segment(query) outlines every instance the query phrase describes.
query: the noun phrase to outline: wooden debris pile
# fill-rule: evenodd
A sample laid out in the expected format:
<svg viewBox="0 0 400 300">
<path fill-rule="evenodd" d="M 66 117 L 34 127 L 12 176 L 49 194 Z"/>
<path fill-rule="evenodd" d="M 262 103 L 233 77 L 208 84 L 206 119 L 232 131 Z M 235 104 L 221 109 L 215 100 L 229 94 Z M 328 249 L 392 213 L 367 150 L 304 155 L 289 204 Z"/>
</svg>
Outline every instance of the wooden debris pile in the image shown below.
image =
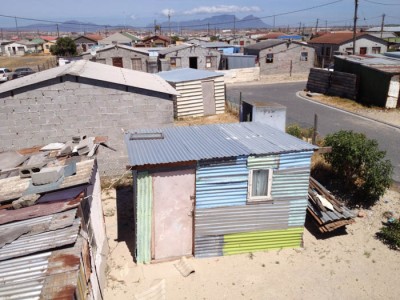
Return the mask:
<svg viewBox="0 0 400 300">
<path fill-rule="evenodd" d="M 338 200 L 325 188 L 318 182 L 314 178 L 310 177 L 310 183 L 308 193 L 308 206 L 307 211 L 314 221 L 319 229 L 322 233 L 329 232 L 352 223 L 354 222 L 355 214 Z"/>
</svg>

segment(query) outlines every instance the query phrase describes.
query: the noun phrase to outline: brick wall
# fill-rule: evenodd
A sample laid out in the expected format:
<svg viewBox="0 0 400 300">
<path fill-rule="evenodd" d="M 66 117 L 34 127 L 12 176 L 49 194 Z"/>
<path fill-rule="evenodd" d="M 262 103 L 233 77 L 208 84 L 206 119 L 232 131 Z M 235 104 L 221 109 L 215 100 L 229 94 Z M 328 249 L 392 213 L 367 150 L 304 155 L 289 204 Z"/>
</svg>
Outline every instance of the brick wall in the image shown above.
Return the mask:
<svg viewBox="0 0 400 300">
<path fill-rule="evenodd" d="M 124 145 L 122 130 L 150 127 L 161 127 L 173 124 L 173 103 L 169 95 L 130 87 L 70 76 L 63 76 L 63 82 L 58 78 L 16 90 L 11 95 L 11 92 L 0 94 L 0 104 L 2 108 L 0 112 L 0 151 L 13 150 L 54 142 L 65 141 L 75 135 L 102 136 L 109 136 L 108 144 L 118 150 L 115 152 L 101 146 L 98 161 L 101 175 L 117 175 L 125 172 L 125 167 L 128 163 L 126 150 Z"/>
<path fill-rule="evenodd" d="M 184 49 L 172 52 L 165 55 L 165 57 L 168 61 L 172 57 L 181 57 L 181 68 L 189 68 L 189 57 L 197 57 L 197 69 L 204 70 L 218 70 L 220 62 L 221 56 L 220 52 L 216 50 L 203 48 L 198 46 L 189 47 Z M 216 57 L 216 66 L 209 68 L 206 67 L 206 56 L 212 56 Z"/>
<path fill-rule="evenodd" d="M 289 46 L 286 44 L 281 44 L 274 47 L 268 48 L 260 51 L 259 55 L 260 75 L 290 74 L 290 69 L 292 64 L 292 74 L 297 73 L 304 73 L 309 71 L 314 65 L 315 55 L 315 51 L 313 48 L 297 43 L 290 43 Z M 273 63 L 267 63 L 266 58 L 268 53 L 273 53 Z M 301 60 L 301 53 L 306 51 L 307 55 L 307 60 L 305 61 Z"/>
</svg>

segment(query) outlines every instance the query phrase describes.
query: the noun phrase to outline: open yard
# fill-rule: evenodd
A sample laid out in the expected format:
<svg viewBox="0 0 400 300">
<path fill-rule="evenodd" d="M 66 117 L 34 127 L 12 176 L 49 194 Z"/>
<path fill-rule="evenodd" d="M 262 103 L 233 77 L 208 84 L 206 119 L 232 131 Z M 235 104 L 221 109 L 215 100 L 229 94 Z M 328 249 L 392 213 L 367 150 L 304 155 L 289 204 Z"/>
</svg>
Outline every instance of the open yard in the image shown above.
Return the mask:
<svg viewBox="0 0 400 300">
<path fill-rule="evenodd" d="M 13 69 L 20 67 L 29 67 L 36 71 L 47 69 L 51 68 L 56 66 L 56 57 L 49 55 L 26 55 L 21 57 L 0 57 L 0 67 L 9 68 Z"/>
<path fill-rule="evenodd" d="M 386 211 L 393 211 L 398 218 L 400 211 L 400 194 L 394 190 L 389 190 L 371 210 L 365 210 L 365 218 L 357 218 L 355 223 L 347 227 L 346 231 L 339 232 L 334 235 L 323 236 L 315 232 L 312 226 L 308 225 L 304 233 L 304 249 L 285 249 L 272 251 L 203 259 L 191 258 L 187 260 L 195 268 L 195 272 L 185 278 L 177 270 L 174 265 L 177 261 L 146 265 L 136 265 L 133 261 L 134 242 L 133 238 L 132 193 L 130 188 L 119 188 L 103 191 L 103 205 L 110 247 L 108 285 L 105 291 L 105 299 L 133 299 L 134 294 L 143 292 L 159 279 L 166 279 L 166 299 L 381 299 L 397 299 L 400 292 L 398 277 L 400 270 L 400 252 L 390 249 L 374 237 L 384 221 L 382 214 Z"/>
</svg>

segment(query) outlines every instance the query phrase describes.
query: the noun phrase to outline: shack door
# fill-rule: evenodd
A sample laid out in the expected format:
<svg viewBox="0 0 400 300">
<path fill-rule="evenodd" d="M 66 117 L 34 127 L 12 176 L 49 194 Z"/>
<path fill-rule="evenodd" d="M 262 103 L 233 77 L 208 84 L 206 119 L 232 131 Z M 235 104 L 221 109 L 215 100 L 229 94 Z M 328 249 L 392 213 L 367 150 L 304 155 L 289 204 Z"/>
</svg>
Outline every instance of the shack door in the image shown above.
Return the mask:
<svg viewBox="0 0 400 300">
<path fill-rule="evenodd" d="M 122 68 L 123 66 L 122 57 L 114 57 L 113 59 L 112 57 L 112 62 L 113 66 Z"/>
<path fill-rule="evenodd" d="M 214 84 L 214 81 L 203 81 L 202 84 L 203 102 L 204 110 L 204 114 L 205 116 L 210 115 L 214 115 L 216 112 Z"/>
<path fill-rule="evenodd" d="M 194 205 L 195 181 L 195 170 L 179 170 L 170 172 L 162 172 L 153 174 L 153 220 L 154 228 L 152 241 L 152 258 L 156 260 L 166 258 L 178 257 L 186 255 L 192 255 L 193 216 L 192 213 Z"/>
</svg>

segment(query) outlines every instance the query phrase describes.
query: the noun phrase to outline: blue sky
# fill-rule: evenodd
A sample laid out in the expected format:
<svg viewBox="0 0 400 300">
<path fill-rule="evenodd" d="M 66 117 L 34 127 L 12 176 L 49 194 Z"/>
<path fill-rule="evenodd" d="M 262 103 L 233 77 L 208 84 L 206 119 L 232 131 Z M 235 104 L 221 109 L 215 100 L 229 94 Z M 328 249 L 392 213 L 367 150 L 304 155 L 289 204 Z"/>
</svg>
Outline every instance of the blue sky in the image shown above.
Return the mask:
<svg viewBox="0 0 400 300">
<path fill-rule="evenodd" d="M 3 0 L 2 2 L 0 14 L 22 17 L 58 21 L 76 20 L 82 22 L 91 22 L 99 24 L 144 26 L 156 20 L 160 22 L 167 21 L 168 12 L 170 12 L 172 21 L 181 21 L 189 19 L 200 19 L 219 14 L 234 14 L 238 17 L 243 17 L 250 14 L 260 17 L 274 15 L 336 1 L 334 0 L 310 0 L 306 1 L 292 0 L 231 0 L 227 1 L 213 0 L 192 1 L 188 0 L 148 0 L 144 1 L 130 0 L 81 0 L 77 1 L 65 0 Z M 314 26 L 318 17 L 322 26 L 326 19 L 331 25 L 350 24 L 354 11 L 354 0 L 344 0 L 327 6 L 282 16 L 276 16 L 276 26 L 298 26 L 299 22 Z M 400 4 L 398 0 L 359 0 L 359 25 L 379 24 L 383 13 L 387 14 L 385 23 L 400 24 Z M 12 27 L 16 25 L 14 19 L 0 17 L 0 27 Z M 22 26 L 37 22 L 19 20 L 18 24 Z M 273 24 L 272 18 L 264 18 L 263 21 L 268 24 Z M 396 5 L 384 5 L 371 2 L 379 2 L 385 4 L 398 4 Z"/>
</svg>

